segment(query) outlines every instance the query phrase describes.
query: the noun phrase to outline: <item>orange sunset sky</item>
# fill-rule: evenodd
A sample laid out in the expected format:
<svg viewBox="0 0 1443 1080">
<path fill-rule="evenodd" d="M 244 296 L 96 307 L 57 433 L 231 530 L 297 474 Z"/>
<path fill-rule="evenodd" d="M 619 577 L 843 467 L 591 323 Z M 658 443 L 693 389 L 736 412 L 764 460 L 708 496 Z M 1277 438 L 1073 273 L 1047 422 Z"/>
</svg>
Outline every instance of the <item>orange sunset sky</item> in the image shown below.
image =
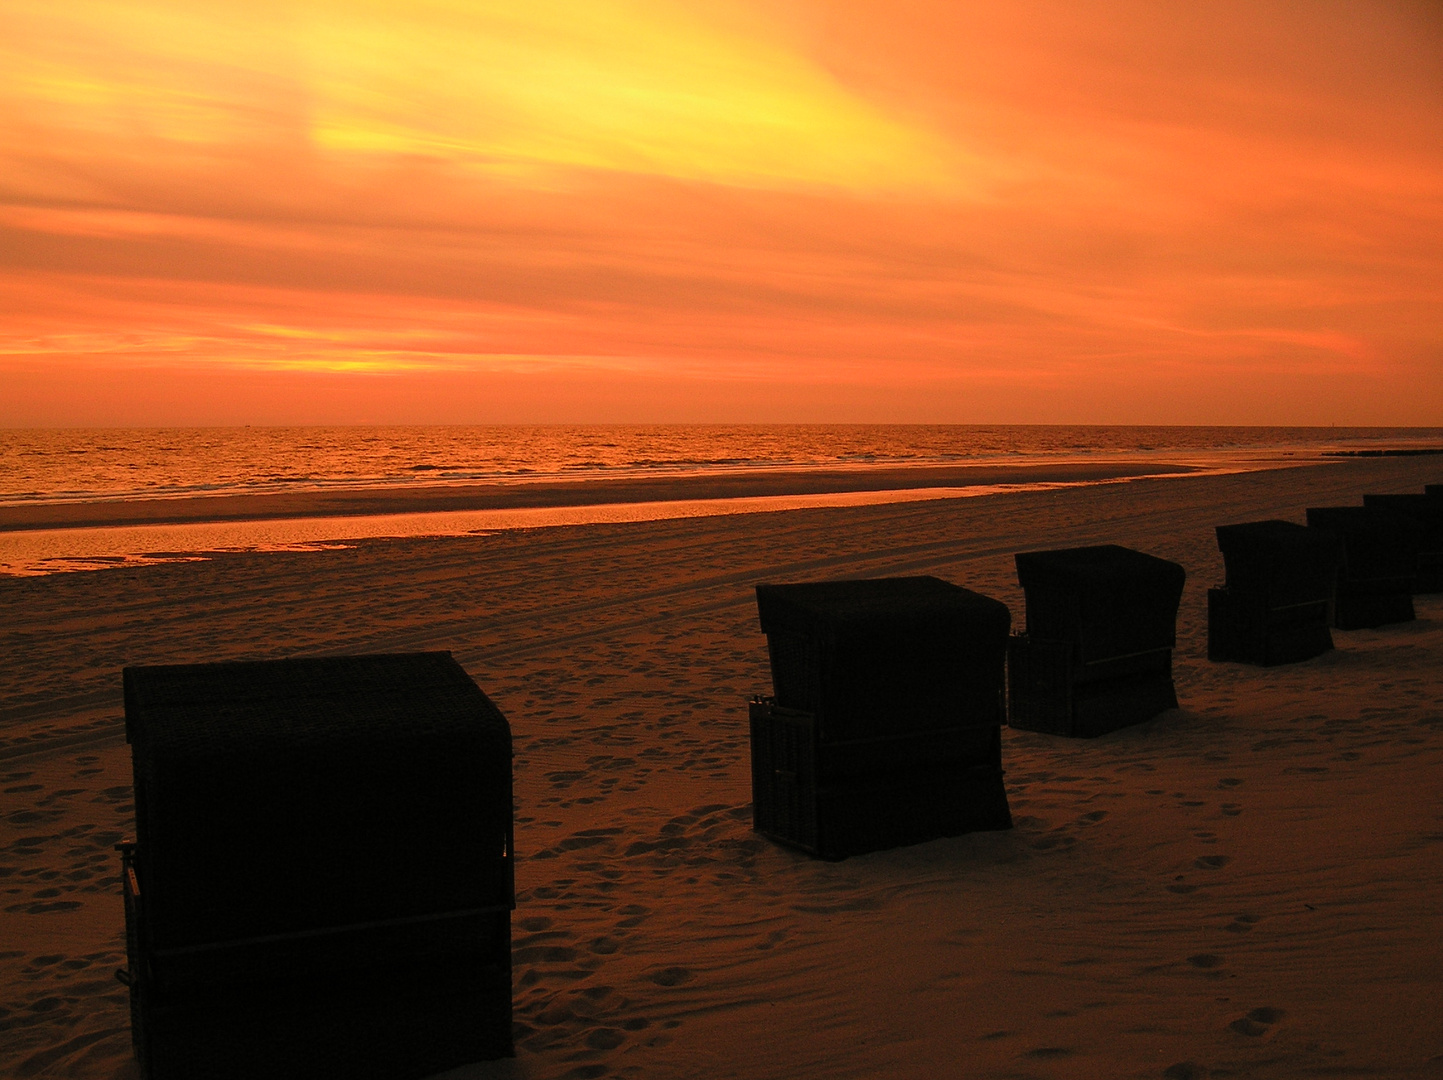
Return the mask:
<svg viewBox="0 0 1443 1080">
<path fill-rule="evenodd" d="M 1443 424 L 1443 3 L 1419 2 L 822 0 L 524 0 L 0 0 L 0 425 L 620 421 L 790 421 Z"/>
</svg>

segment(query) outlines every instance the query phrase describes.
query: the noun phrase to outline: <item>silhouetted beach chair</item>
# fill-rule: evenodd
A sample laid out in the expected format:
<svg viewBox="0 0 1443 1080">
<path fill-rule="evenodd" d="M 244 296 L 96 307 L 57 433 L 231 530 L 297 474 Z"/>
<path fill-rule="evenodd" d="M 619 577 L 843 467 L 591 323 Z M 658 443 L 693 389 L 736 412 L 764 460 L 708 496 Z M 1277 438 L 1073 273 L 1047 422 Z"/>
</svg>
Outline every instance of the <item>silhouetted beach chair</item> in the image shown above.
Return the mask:
<svg viewBox="0 0 1443 1080">
<path fill-rule="evenodd" d="M 1426 594 L 1443 592 L 1443 497 L 1420 494 L 1368 494 L 1363 497 L 1364 505 L 1381 509 L 1412 520 L 1420 530 L 1420 545 L 1414 592 Z"/>
<path fill-rule="evenodd" d="M 1415 617 L 1412 595 L 1415 586 L 1422 531 L 1413 521 L 1374 506 L 1307 508 L 1307 526 L 1330 533 L 1340 543 L 1341 557 L 1334 610 L 1334 626 L 1346 630 L 1375 627 L 1392 623 L 1412 621 Z"/>
<path fill-rule="evenodd" d="M 447 652 L 124 669 L 126 733 L 132 748 L 137 840 L 122 847 L 132 1034 L 143 1077 L 153 1080 L 412 1078 L 511 1052 L 510 911 L 514 907 L 510 730 L 505 719 Z"/>
<path fill-rule="evenodd" d="M 1186 573 L 1178 564 L 1115 545 L 1020 553 L 1015 556 L 1018 576 L 1026 598 L 1026 633 L 1012 637 L 1009 652 L 1009 721 L 1013 727 L 1061 735 L 1091 737 L 1142 722 L 1177 704 L 1171 669 L 1176 617 Z"/>
<path fill-rule="evenodd" d="M 1216 527 L 1217 539 L 1225 564 L 1225 586 L 1208 591 L 1208 658 L 1215 661 L 1229 660 L 1266 665 L 1288 664 L 1314 657 L 1333 648 L 1330 629 L 1340 554 L 1336 538 L 1295 523 L 1279 520 L 1267 520 Z"/>
<path fill-rule="evenodd" d="M 826 858 L 838 858 L 972 831 L 1011 828 L 1001 768 L 1000 727 L 1004 721 L 1003 674 L 1010 613 L 1000 602 L 931 576 L 756 586 L 759 618 L 767 639 L 775 697 L 754 699 L 750 709 L 754 827 L 768 836 Z"/>
</svg>

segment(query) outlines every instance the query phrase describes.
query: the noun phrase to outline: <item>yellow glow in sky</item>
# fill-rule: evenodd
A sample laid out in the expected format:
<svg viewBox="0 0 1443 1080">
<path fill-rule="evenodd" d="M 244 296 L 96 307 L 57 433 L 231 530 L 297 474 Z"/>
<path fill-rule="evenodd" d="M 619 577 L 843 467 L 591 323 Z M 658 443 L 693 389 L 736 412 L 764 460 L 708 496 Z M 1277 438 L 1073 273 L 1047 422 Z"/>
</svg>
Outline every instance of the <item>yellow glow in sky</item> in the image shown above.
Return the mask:
<svg viewBox="0 0 1443 1080">
<path fill-rule="evenodd" d="M 817 64 L 778 43 L 707 23 L 692 13 L 706 8 L 632 0 L 461 3 L 435 0 L 406 7 L 398 28 L 395 11 L 360 4 L 313 14 L 301 40 L 317 93 L 311 128 L 320 145 L 337 149 L 390 151 L 440 157 L 476 166 L 580 166 L 760 187 L 821 184 L 860 190 L 942 186 L 950 180 L 952 152 L 941 138 L 907 124 L 851 93 Z"/>
<path fill-rule="evenodd" d="M 356 2 L 175 4 L 150 2 L 76 3 L 16 3 L 0 12 L 0 29 L 25 49 L 0 47 L 0 87 L 42 126 L 191 144 L 241 143 L 303 133 L 313 147 L 339 154 L 412 155 L 483 170 L 525 185 L 555 186 L 560 168 L 601 169 L 760 188 L 821 186 L 856 191 L 946 190 L 958 181 L 961 157 L 941 136 L 869 102 L 776 35 L 749 33 L 699 15 L 706 7 L 655 0 L 588 0 Z"/>
</svg>

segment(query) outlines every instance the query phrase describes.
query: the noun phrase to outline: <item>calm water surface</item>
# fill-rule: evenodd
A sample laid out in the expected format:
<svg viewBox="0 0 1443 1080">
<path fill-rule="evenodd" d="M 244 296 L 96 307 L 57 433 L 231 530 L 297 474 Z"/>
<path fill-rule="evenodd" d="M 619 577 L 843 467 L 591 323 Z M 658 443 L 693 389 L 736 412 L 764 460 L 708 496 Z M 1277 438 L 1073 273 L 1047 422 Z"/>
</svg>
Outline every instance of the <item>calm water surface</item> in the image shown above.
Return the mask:
<svg viewBox="0 0 1443 1080">
<path fill-rule="evenodd" d="M 1443 442 L 1443 429 L 847 425 L 612 426 L 559 426 L 0 430 L 0 504 L 445 485 L 679 475 L 735 471 L 1015 462 L 1164 455 L 1169 462 L 1287 451 L 1315 454 L 1324 450 Z"/>
</svg>

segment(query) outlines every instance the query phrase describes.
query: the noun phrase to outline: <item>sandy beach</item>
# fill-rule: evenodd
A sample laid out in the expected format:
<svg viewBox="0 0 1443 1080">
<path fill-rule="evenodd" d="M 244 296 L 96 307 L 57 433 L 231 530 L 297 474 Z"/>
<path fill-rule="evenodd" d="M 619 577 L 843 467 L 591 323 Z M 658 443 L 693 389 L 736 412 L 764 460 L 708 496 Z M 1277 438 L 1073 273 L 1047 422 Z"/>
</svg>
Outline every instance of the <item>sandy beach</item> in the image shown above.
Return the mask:
<svg viewBox="0 0 1443 1080">
<path fill-rule="evenodd" d="M 1372 458 L 1237 475 L 1166 478 L 971 499 L 510 532 L 467 538 L 363 541 L 342 551 L 221 554 L 204 561 L 0 581 L 0 1074 L 18 1077 L 133 1078 L 125 991 L 112 974 L 124 964 L 116 841 L 133 831 L 129 758 L 121 729 L 120 672 L 123 665 L 448 648 L 508 717 L 514 734 L 518 864 L 513 963 L 518 1057 L 454 1071 L 453 1080 L 585 1077 L 1243 1077 L 1443 1075 L 1443 596 L 1418 597 L 1416 623 L 1334 634 L 1335 652 L 1274 670 L 1206 661 L 1206 591 L 1223 577 L 1213 526 L 1274 516 L 1301 522 L 1305 506 L 1358 503 L 1365 492 L 1414 491 L 1443 479 L 1438 458 Z M 1018 549 L 1119 542 L 1181 563 L 1187 571 L 1174 665 L 1181 709 L 1090 742 L 1003 729 L 1003 766 L 1015 827 L 825 864 L 752 833 L 745 701 L 770 685 L 752 585 L 833 577 L 932 574 L 1006 601 L 1020 630 L 1024 611 L 1011 557 Z"/>
</svg>

